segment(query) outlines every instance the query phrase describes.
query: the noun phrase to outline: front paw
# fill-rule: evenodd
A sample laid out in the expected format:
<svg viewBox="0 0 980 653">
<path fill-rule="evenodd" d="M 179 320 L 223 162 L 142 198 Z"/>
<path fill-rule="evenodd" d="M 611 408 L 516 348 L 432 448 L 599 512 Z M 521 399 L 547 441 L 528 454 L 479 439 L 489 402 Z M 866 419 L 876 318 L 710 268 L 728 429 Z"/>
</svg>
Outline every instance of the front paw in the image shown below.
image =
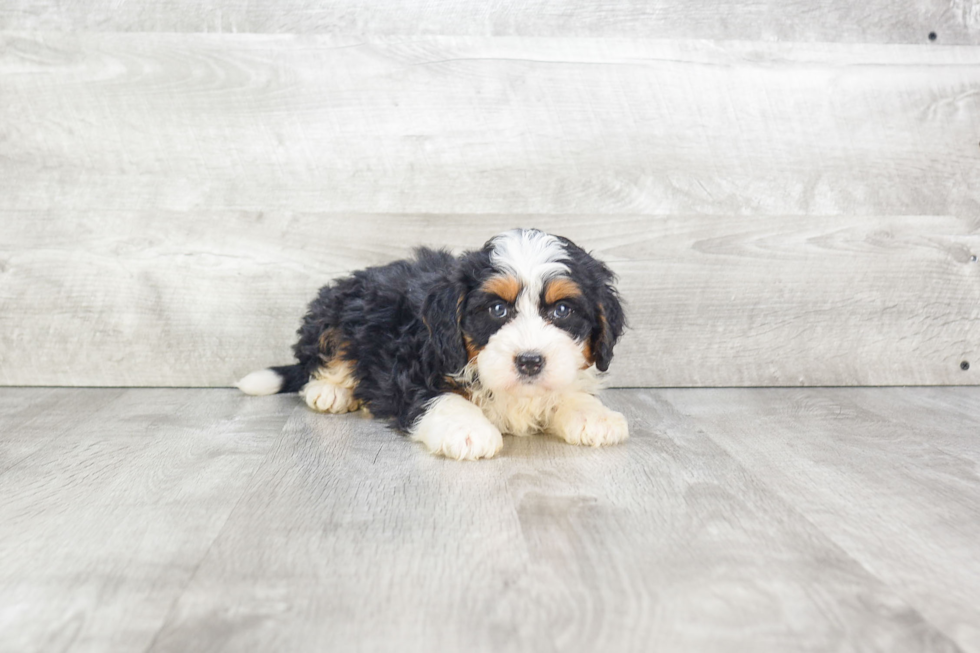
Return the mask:
<svg viewBox="0 0 980 653">
<path fill-rule="evenodd" d="M 301 392 L 308 406 L 315 411 L 336 414 L 350 412 L 359 408 L 359 402 L 354 399 L 352 389 L 323 380 L 312 380 L 304 386 Z"/>
<path fill-rule="evenodd" d="M 589 397 L 590 401 L 582 400 L 576 401 L 559 409 L 552 424 L 554 434 L 571 444 L 592 446 L 597 447 L 615 444 L 626 440 L 629 436 L 627 419 L 620 413 L 610 410 L 593 397 Z"/>
<path fill-rule="evenodd" d="M 449 394 L 437 399 L 412 430 L 412 439 L 424 443 L 431 453 L 458 460 L 473 460 L 493 457 L 502 449 L 503 443 L 501 432 L 485 417 L 480 409 L 462 397 Z"/>
<path fill-rule="evenodd" d="M 438 449 L 430 449 L 433 453 L 457 460 L 471 460 L 494 457 L 503 447 L 502 433 L 492 424 L 469 424 L 462 422 L 455 424 L 447 423 L 447 431 L 441 441 Z"/>
</svg>

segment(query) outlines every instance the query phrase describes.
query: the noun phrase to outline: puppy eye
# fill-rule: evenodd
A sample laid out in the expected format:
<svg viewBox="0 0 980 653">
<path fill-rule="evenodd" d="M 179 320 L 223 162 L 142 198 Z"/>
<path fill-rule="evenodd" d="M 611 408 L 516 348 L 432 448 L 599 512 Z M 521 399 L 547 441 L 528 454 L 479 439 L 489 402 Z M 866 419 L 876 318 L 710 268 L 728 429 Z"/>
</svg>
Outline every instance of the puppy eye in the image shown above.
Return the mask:
<svg viewBox="0 0 980 653">
<path fill-rule="evenodd" d="M 506 304 L 502 302 L 496 302 L 489 307 L 489 311 L 491 316 L 496 319 L 501 319 L 505 318 L 508 314 L 508 308 Z"/>
<path fill-rule="evenodd" d="M 560 303 L 554 307 L 551 312 L 551 316 L 553 319 L 560 320 L 564 319 L 570 316 L 572 312 L 571 307 L 564 303 Z"/>
</svg>

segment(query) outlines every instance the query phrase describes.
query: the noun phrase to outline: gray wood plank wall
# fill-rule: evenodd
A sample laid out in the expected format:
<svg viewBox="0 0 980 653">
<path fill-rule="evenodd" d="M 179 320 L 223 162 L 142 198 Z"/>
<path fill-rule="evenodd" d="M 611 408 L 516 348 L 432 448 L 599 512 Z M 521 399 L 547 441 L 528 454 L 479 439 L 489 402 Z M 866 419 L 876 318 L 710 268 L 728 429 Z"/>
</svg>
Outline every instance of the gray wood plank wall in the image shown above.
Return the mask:
<svg viewBox="0 0 980 653">
<path fill-rule="evenodd" d="M 801 3 L 580 3 L 436 3 L 395 3 L 384 13 L 359 4 L 259 3 L 4 3 L 0 18 L 0 383 L 36 385 L 226 385 L 249 369 L 287 361 L 293 332 L 314 290 L 337 274 L 406 254 L 416 243 L 471 248 L 505 227 L 533 225 L 567 235 L 609 262 L 619 274 L 633 324 L 612 367 L 614 386 L 977 384 L 980 331 L 980 54 L 980 5 L 976 2 L 830 3 L 812 15 Z"/>
<path fill-rule="evenodd" d="M 388 35 L 551 36 L 730 39 L 875 43 L 923 43 L 934 33 L 936 41 L 949 44 L 977 44 L 980 40 L 980 4 L 975 0 L 885 0 L 808 2 L 804 0 L 661 0 L 653 3 L 642 0 L 493 0 L 385 0 L 383 5 L 373 0 L 283 0 L 258 2 L 254 0 L 163 0 L 153 3 L 112 0 L 6 0 L 0 8 L 0 30 L 50 31 L 212 32 Z"/>
</svg>

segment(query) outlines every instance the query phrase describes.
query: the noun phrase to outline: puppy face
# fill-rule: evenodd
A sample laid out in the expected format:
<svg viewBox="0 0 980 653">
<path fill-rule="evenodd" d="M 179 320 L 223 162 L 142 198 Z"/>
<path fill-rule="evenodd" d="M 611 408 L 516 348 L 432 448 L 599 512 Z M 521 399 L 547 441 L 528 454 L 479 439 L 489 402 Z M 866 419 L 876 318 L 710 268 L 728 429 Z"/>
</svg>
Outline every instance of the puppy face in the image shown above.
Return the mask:
<svg viewBox="0 0 980 653">
<path fill-rule="evenodd" d="M 515 230 L 499 235 L 464 262 L 465 292 L 459 304 L 459 325 L 469 362 L 475 361 L 480 384 L 493 391 L 522 396 L 533 396 L 561 391 L 573 384 L 581 371 L 595 364 L 600 371 L 606 371 L 612 356 L 612 349 L 623 328 L 622 308 L 612 284 L 614 277 L 607 267 L 567 240 L 535 230 Z"/>
</svg>

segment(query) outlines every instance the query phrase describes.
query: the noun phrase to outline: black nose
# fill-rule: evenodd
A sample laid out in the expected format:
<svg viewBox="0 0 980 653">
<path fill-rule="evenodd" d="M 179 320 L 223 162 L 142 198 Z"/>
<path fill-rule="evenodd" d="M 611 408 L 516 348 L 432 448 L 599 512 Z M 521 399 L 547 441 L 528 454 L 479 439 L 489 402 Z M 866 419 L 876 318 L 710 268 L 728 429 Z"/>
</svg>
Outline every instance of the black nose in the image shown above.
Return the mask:
<svg viewBox="0 0 980 653">
<path fill-rule="evenodd" d="M 536 376 L 542 369 L 544 365 L 544 357 L 537 353 L 532 352 L 521 354 L 515 358 L 515 365 L 518 371 L 523 375 L 530 377 Z"/>
</svg>

